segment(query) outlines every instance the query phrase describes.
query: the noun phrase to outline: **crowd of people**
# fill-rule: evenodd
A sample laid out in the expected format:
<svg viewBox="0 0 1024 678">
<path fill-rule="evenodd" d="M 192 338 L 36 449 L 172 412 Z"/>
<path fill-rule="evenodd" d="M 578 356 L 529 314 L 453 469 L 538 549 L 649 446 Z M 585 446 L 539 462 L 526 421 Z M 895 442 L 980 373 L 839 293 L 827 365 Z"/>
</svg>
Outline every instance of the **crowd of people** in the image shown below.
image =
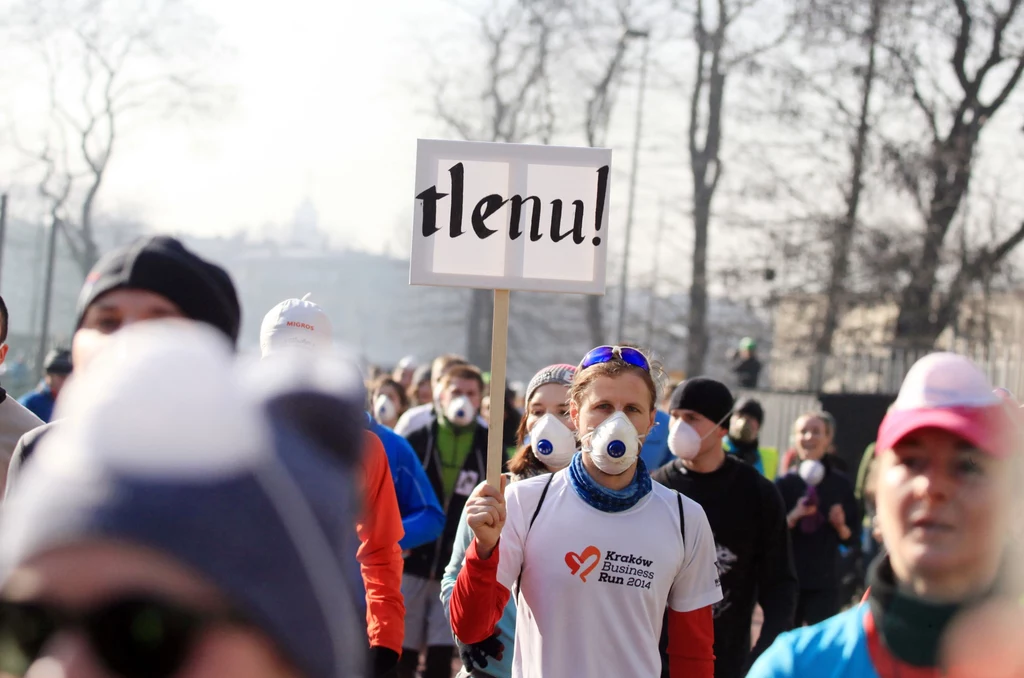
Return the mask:
<svg viewBox="0 0 1024 678">
<path fill-rule="evenodd" d="M 506 393 L 501 486 L 487 484 L 489 375 L 459 355 L 403 359 L 390 370 L 370 373 L 336 350 L 331 318 L 310 296 L 285 299 L 262 317 L 259 360 L 237 354 L 242 312 L 231 276 L 172 238 L 155 235 L 109 253 L 98 262 L 82 287 L 70 349 L 47 357 L 44 381 L 20 403 L 0 389 L 0 438 L 6 489 L 0 515 L 0 676 L 83 678 L 345 678 L 363 676 L 406 678 L 583 676 L 703 678 L 1024 676 L 1021 535 L 1022 419 L 1018 404 L 963 356 L 936 352 L 913 366 L 854 477 L 836 452 L 836 423 L 825 411 L 806 412 L 793 421 L 792 449 L 781 452 L 760 442 L 765 407 L 714 379 L 694 375 L 663 390 L 661 368 L 638 346 L 606 345 L 540 368 L 520 393 Z M 856 596 L 842 585 L 850 552 L 871 560 Z M 755 342 L 745 339 L 736 372 L 756 384 Z M 8 311 L 0 299 L 0 363 L 7 354 Z"/>
</svg>

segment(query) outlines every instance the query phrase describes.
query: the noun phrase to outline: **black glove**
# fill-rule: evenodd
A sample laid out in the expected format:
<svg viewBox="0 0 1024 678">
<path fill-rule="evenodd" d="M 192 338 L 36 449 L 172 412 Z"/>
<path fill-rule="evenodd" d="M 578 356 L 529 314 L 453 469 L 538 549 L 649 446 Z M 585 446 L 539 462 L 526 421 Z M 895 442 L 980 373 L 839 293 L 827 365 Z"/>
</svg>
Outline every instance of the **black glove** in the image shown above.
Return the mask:
<svg viewBox="0 0 1024 678">
<path fill-rule="evenodd" d="M 459 654 L 465 668 L 470 672 L 477 668 L 486 668 L 488 664 L 488 657 L 492 657 L 500 661 L 503 657 L 504 645 L 500 642 L 498 631 L 493 636 L 476 644 L 459 646 Z"/>
<path fill-rule="evenodd" d="M 376 678 L 382 678 L 390 675 L 397 665 L 399 660 L 399 654 L 393 650 L 383 647 L 375 646 L 370 648 L 370 664 L 372 667 L 372 675 Z"/>
</svg>

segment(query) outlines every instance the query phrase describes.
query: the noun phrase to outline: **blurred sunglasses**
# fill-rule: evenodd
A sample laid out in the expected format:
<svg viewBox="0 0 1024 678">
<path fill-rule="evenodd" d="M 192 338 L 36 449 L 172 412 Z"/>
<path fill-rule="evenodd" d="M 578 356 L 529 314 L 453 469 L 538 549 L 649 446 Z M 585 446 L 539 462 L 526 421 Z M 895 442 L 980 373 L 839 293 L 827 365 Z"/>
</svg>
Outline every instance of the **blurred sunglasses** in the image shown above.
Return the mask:
<svg viewBox="0 0 1024 678">
<path fill-rule="evenodd" d="M 0 672 L 22 677 L 39 657 L 55 635 L 64 630 L 78 630 L 86 638 L 94 656 L 111 674 L 120 678 L 173 678 L 185 665 L 202 633 L 211 626 L 243 624 L 240 616 L 232 613 L 193 610 L 159 598 L 142 595 L 133 595 L 107 601 L 89 610 L 79 611 L 64 610 L 44 603 L 0 601 Z"/>
<path fill-rule="evenodd" d="M 616 359 L 650 372 L 650 364 L 646 356 L 638 350 L 630 347 L 610 346 L 595 347 L 585 355 L 580 365 L 580 370 L 599 364 L 606 363 Z"/>
</svg>

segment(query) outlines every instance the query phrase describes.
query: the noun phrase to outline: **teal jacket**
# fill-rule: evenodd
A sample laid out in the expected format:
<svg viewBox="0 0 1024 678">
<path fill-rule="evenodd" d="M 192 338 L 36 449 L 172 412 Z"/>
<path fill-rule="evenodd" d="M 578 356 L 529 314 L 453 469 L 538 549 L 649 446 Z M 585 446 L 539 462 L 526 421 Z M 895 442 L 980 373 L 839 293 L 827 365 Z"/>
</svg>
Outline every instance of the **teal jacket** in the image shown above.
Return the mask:
<svg viewBox="0 0 1024 678">
<path fill-rule="evenodd" d="M 477 677 L 504 678 L 511 678 L 517 610 L 514 597 L 510 597 L 503 614 L 496 627 L 500 642 L 504 645 L 503 660 L 498 660 L 489 656 L 487 668 L 483 669 L 478 668 L 471 675 Z M 473 533 L 468 524 L 467 514 L 464 508 L 457 529 L 451 559 L 444 571 L 441 582 L 441 597 L 446 613 L 450 621 L 450 600 L 456 579 L 463 566 L 466 552 L 473 538 Z M 458 676 L 466 676 L 470 674 L 463 668 Z M 461 645 L 456 637 L 457 644 Z"/>
</svg>

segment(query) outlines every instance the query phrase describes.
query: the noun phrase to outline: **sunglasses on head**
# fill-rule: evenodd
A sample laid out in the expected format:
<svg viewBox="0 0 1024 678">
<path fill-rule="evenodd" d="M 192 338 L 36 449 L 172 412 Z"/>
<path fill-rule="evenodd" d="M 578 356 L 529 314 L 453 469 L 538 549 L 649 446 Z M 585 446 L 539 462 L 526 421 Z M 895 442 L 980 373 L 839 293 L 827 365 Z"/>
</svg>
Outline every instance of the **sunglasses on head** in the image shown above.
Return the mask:
<svg viewBox="0 0 1024 678">
<path fill-rule="evenodd" d="M 599 364 L 606 363 L 616 359 L 650 372 L 650 364 L 644 353 L 632 347 L 610 346 L 595 347 L 585 355 L 580 365 L 580 370 Z"/>
<path fill-rule="evenodd" d="M 111 674 L 123 678 L 172 678 L 182 669 L 203 632 L 213 625 L 242 624 L 241 616 L 228 612 L 198 611 L 149 595 L 131 595 L 107 601 L 87 610 L 71 611 L 44 603 L 0 601 L 0 672 L 22 677 L 34 662 L 40 657 L 49 641 L 61 631 L 74 630 L 84 634 L 94 656 Z"/>
</svg>

